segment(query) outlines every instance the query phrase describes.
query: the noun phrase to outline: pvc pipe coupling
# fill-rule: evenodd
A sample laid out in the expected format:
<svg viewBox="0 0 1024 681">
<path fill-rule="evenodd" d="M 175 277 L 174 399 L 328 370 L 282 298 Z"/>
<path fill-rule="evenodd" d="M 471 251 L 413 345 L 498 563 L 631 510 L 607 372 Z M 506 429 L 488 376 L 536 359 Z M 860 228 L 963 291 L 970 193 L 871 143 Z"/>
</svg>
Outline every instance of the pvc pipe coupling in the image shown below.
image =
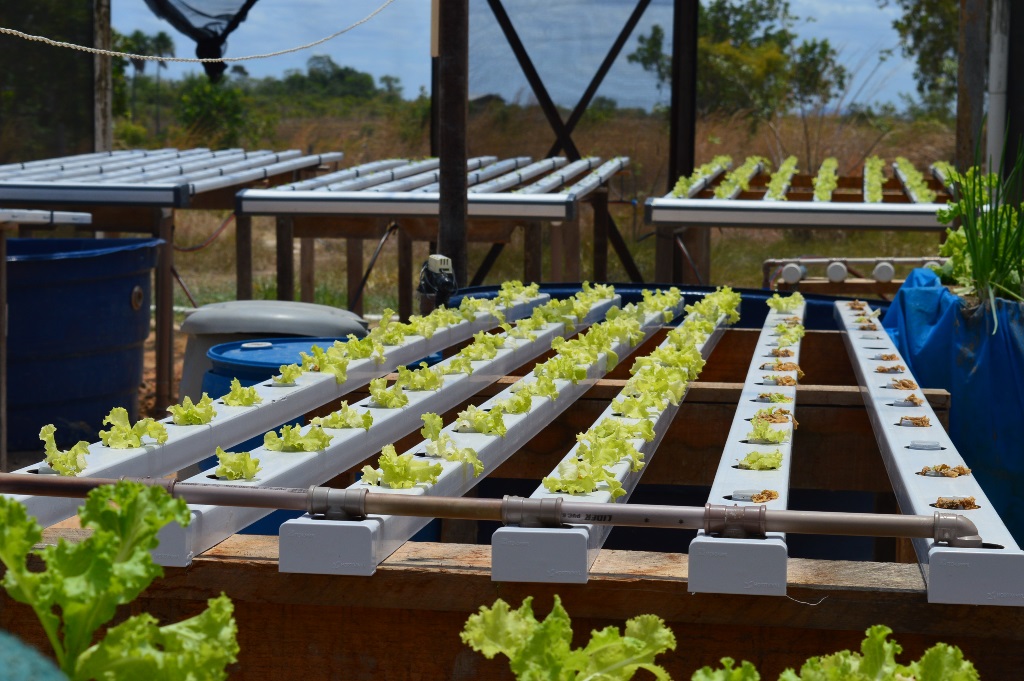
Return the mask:
<svg viewBox="0 0 1024 681">
<path fill-rule="evenodd" d="M 350 489 L 344 488 L 340 489 L 320 486 L 311 486 L 308 491 L 307 498 L 307 510 L 311 516 L 319 516 L 331 520 L 355 520 L 365 518 L 368 514 L 366 507 L 366 499 L 368 492 L 366 488 Z"/>
<path fill-rule="evenodd" d="M 724 537 L 733 538 L 763 537 L 767 532 L 766 509 L 765 505 L 748 505 L 742 506 L 736 505 L 706 504 L 704 518 L 704 532 L 709 535 L 714 534 Z"/>
</svg>

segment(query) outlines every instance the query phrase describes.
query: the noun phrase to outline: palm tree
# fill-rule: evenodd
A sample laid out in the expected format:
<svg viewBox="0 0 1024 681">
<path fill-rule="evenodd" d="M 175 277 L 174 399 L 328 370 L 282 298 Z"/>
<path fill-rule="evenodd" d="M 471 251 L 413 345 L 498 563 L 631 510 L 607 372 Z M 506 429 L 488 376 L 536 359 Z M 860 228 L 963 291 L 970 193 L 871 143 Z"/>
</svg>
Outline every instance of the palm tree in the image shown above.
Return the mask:
<svg viewBox="0 0 1024 681">
<path fill-rule="evenodd" d="M 151 49 L 151 38 L 139 30 L 136 30 L 125 38 L 126 50 L 131 54 L 145 55 L 149 54 Z M 144 72 L 146 60 L 135 58 L 129 58 L 134 69 L 131 92 L 131 118 L 134 123 L 136 117 L 136 83 L 138 76 Z"/>
<path fill-rule="evenodd" d="M 153 56 L 160 57 L 175 57 L 175 47 L 172 38 L 165 32 L 161 31 L 150 38 L 150 49 Z M 158 63 L 156 85 L 155 119 L 156 135 L 159 136 L 160 132 L 160 71 L 167 68 L 167 62 L 159 59 Z"/>
</svg>

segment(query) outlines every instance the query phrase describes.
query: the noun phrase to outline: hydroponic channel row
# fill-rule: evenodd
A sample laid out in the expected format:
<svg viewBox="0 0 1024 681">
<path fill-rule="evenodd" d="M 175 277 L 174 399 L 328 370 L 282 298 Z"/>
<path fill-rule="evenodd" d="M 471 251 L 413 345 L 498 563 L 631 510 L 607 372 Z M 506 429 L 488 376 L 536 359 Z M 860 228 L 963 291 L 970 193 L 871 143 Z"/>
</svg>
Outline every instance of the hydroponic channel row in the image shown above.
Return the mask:
<svg viewBox="0 0 1024 681">
<path fill-rule="evenodd" d="M 776 295 L 767 301 L 770 309 L 755 347 L 728 437 L 709 495 L 708 503 L 786 509 L 788 505 L 789 480 L 795 427 L 796 385 L 802 376 L 799 363 L 805 306 L 801 294 L 795 293 L 785 299 Z M 689 591 L 695 593 L 725 593 L 785 595 L 787 582 L 786 573 L 788 554 L 784 533 L 770 532 L 764 537 L 742 538 L 709 535 L 700 529 L 689 545 Z"/>
<path fill-rule="evenodd" d="M 626 503 L 653 457 L 689 388 L 728 325 L 738 319 L 739 294 L 724 288 L 687 307 L 687 317 L 652 354 L 637 359 L 631 370 L 633 377 L 587 432 L 577 436 L 577 443 L 530 497 L 536 499 L 561 498 L 598 503 Z M 505 526 L 492 535 L 492 581 L 559 583 L 586 583 L 590 570 L 613 526 L 596 525 L 581 517 L 579 522 L 563 528 Z"/>
<path fill-rule="evenodd" d="M 902 514 L 962 513 L 975 524 L 984 543 L 983 548 L 964 548 L 938 545 L 933 538 L 912 540 L 927 584 L 929 602 L 1024 606 L 1024 555 L 940 423 L 894 343 L 877 322 L 867 329 L 863 320 L 877 317 L 866 303 L 835 302 L 834 314 L 845 342 L 887 472 Z"/>
</svg>

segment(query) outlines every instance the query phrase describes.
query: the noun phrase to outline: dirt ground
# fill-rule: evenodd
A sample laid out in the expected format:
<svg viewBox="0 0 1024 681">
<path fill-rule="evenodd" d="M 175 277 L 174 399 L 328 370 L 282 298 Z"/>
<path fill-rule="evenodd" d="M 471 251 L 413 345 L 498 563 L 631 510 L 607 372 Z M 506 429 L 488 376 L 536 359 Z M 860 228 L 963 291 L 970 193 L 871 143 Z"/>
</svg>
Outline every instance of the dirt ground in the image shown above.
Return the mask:
<svg viewBox="0 0 1024 681">
<path fill-rule="evenodd" d="M 150 334 L 145 343 L 143 366 L 143 375 L 138 394 L 140 417 L 148 417 L 161 418 L 167 413 L 162 410 L 158 412 L 154 410 L 156 390 L 155 345 L 155 331 L 151 328 Z M 174 354 L 174 369 L 173 390 L 176 391 L 182 375 L 182 368 L 187 336 L 176 329 L 175 333 Z"/>
</svg>

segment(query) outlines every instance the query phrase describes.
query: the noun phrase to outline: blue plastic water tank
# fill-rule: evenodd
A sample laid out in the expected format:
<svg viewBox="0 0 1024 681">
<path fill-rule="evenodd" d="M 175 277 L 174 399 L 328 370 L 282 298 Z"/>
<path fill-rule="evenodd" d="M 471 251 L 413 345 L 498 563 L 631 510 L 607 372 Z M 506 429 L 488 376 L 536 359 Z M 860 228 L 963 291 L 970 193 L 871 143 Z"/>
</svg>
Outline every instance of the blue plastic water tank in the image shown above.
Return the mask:
<svg viewBox="0 0 1024 681">
<path fill-rule="evenodd" d="M 150 329 L 150 278 L 162 239 L 26 239 L 12 238 L 7 241 L 9 334 L 8 341 L 8 445 L 11 450 L 42 450 L 38 435 L 41 426 L 52 422 L 57 428 L 56 443 L 64 448 L 79 440 L 97 441 L 102 421 L 113 407 L 125 407 L 134 421 L 138 416 L 138 389 L 142 379 L 144 344 Z"/>
</svg>

